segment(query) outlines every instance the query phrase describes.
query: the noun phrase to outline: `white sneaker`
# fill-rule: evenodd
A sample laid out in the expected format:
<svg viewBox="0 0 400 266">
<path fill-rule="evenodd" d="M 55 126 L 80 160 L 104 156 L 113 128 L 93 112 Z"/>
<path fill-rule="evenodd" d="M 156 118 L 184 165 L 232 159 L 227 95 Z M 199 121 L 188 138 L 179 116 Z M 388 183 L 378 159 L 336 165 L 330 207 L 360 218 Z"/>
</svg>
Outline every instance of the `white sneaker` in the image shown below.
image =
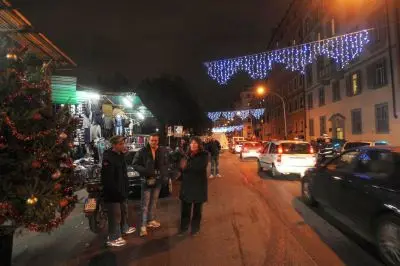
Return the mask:
<svg viewBox="0 0 400 266">
<path fill-rule="evenodd" d="M 152 228 L 158 228 L 162 225 L 157 221 L 153 220 L 149 222 L 148 223 L 147 227 Z"/>
<path fill-rule="evenodd" d="M 126 239 L 125 241 L 122 237 L 120 238 L 119 238 L 115 240 L 111 241 L 107 241 L 106 244 L 107 246 L 112 247 L 119 247 L 123 246 L 127 244 Z"/>
<path fill-rule="evenodd" d="M 129 227 L 127 231 L 123 233 L 127 235 L 130 234 L 135 233 L 136 232 L 136 228 L 134 227 Z"/>
<path fill-rule="evenodd" d="M 216 175 L 217 178 L 221 178 L 222 176 L 219 174 Z"/>
<path fill-rule="evenodd" d="M 209 178 L 209 179 L 213 179 L 214 177 L 214 175 L 210 175 Z"/>
<path fill-rule="evenodd" d="M 148 232 L 147 234 L 147 230 L 146 226 L 142 226 L 140 230 L 140 237 L 142 237 L 147 236 Z"/>
</svg>

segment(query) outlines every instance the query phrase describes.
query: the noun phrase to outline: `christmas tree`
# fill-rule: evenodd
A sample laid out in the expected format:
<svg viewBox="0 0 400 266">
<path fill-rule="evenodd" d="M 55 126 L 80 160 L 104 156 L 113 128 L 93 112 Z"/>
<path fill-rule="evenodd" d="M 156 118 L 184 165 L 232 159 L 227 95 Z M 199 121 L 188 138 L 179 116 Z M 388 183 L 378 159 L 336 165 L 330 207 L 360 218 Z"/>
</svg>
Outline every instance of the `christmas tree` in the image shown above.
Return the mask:
<svg viewBox="0 0 400 266">
<path fill-rule="evenodd" d="M 19 57 L 16 52 L 8 52 L 7 57 L 9 65 L 0 74 L 0 225 L 7 225 L 11 224 L 13 228 L 24 227 L 32 231 L 43 232 L 48 232 L 62 224 L 73 209 L 76 201 L 72 191 L 73 163 L 70 154 L 73 147 L 74 134 L 78 121 L 70 115 L 68 106 L 58 108 L 51 103 L 51 89 L 48 72 L 50 64 L 44 64 L 34 56 L 27 54 Z"/>
</svg>

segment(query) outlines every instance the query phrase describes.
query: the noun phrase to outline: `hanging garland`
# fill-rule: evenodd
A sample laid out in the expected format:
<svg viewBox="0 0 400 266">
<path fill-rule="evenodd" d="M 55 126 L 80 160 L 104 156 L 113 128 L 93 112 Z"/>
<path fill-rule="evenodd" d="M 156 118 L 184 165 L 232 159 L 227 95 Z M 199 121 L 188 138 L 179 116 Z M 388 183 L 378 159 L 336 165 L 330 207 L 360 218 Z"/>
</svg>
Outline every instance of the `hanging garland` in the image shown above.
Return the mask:
<svg viewBox="0 0 400 266">
<path fill-rule="evenodd" d="M 264 112 L 264 108 L 260 108 L 258 109 L 254 109 L 235 111 L 213 112 L 208 112 L 208 115 L 207 113 L 208 118 L 214 122 L 218 120 L 222 117 L 226 119 L 231 120 L 235 117 L 237 116 L 241 118 L 243 120 L 250 116 L 251 115 L 255 117 L 256 119 L 260 119 L 263 116 Z"/>
<path fill-rule="evenodd" d="M 369 29 L 360 31 L 301 45 L 271 51 L 257 54 L 234 58 L 214 61 L 203 63 L 207 67 L 208 75 L 220 84 L 225 84 L 237 73 L 241 71 L 247 72 L 252 79 L 265 79 L 276 63 L 284 65 L 287 70 L 298 71 L 304 74 L 307 65 L 310 64 L 320 56 L 325 56 L 335 61 L 338 69 L 342 69 L 349 65 L 351 61 L 360 55 L 369 41 Z"/>
<path fill-rule="evenodd" d="M 220 127 L 214 128 L 213 127 L 212 132 L 217 133 L 226 133 L 230 132 L 239 131 L 243 130 L 243 125 L 241 125 L 239 126 Z"/>
</svg>

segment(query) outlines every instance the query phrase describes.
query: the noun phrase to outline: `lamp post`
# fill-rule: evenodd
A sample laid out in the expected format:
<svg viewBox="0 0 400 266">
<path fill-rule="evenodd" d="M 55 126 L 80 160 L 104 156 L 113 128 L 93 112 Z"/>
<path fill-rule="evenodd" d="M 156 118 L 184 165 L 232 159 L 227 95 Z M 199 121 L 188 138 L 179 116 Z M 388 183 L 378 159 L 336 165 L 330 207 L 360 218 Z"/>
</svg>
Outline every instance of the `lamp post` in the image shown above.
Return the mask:
<svg viewBox="0 0 400 266">
<path fill-rule="evenodd" d="M 282 103 L 283 110 L 284 122 L 285 138 L 286 140 L 288 136 L 287 133 L 287 127 L 286 110 L 286 104 L 284 98 L 279 94 L 270 90 L 269 92 L 268 90 L 268 94 L 274 95 L 280 99 Z M 257 94 L 261 96 L 265 96 L 267 94 L 266 90 L 263 86 L 259 86 L 257 89 Z"/>
</svg>

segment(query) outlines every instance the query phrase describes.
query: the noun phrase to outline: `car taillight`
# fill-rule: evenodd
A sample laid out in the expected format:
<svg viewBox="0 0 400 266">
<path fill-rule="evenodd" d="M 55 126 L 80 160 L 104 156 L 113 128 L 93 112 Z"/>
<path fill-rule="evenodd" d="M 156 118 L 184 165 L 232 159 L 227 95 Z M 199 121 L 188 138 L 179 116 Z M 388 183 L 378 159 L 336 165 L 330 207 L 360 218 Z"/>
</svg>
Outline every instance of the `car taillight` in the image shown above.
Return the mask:
<svg viewBox="0 0 400 266">
<path fill-rule="evenodd" d="M 278 146 L 278 154 L 283 154 L 283 150 L 282 146 Z"/>
<path fill-rule="evenodd" d="M 313 154 L 314 152 L 314 150 L 312 146 L 310 146 L 310 154 Z"/>
<path fill-rule="evenodd" d="M 244 147 L 243 150 L 243 152 L 248 152 L 248 148 L 246 147 Z"/>
<path fill-rule="evenodd" d="M 282 159 L 282 155 L 280 153 L 277 157 L 277 162 L 280 163 Z"/>
</svg>

